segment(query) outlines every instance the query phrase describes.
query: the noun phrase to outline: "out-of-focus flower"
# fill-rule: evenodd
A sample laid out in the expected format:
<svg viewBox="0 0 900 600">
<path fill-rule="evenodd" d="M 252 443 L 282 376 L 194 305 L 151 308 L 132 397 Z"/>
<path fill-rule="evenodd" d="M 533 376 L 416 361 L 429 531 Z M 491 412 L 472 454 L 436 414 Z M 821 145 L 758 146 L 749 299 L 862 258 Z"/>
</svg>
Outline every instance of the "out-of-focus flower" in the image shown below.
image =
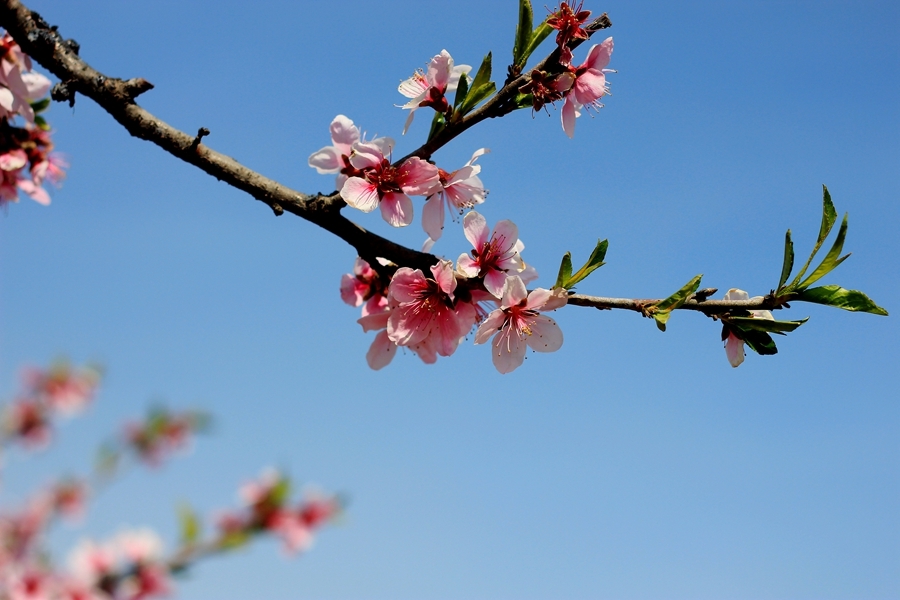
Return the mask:
<svg viewBox="0 0 900 600">
<path fill-rule="evenodd" d="M 742 364 L 745 358 L 744 341 L 738 337 L 733 329 L 726 327 L 727 335 L 725 339 L 725 349 L 727 358 L 732 367 L 736 368 Z M 761 296 L 750 298 L 747 292 L 736 288 L 729 289 L 724 298 L 727 301 L 763 300 Z M 754 318 L 763 319 L 774 320 L 772 313 L 767 310 L 749 310 L 750 317 Z"/>
<path fill-rule="evenodd" d="M 567 65 L 571 62 L 572 56 L 571 49 L 568 48 L 568 43 L 572 40 L 589 38 L 588 33 L 582 26 L 590 16 L 591 12 L 582 10 L 583 2 L 579 2 L 577 6 L 571 6 L 566 2 L 562 2 L 557 10 L 553 11 L 546 22 L 550 27 L 557 30 L 556 42 L 560 51 L 560 64 Z"/>
<path fill-rule="evenodd" d="M 441 190 L 429 197 L 423 208 L 422 224 L 431 241 L 436 241 L 441 237 L 445 218 L 445 203 L 452 216 L 461 215 L 464 211 L 484 202 L 487 193 L 482 182 L 478 176 L 481 170 L 481 165 L 476 165 L 475 161 L 481 156 L 489 152 L 485 147 L 476 151 L 468 162 L 461 168 L 451 173 L 438 169 Z"/>
<path fill-rule="evenodd" d="M 552 352 L 558 350 L 563 342 L 563 334 L 553 319 L 539 313 L 557 308 L 565 304 L 565 297 L 555 294 L 550 290 L 539 288 L 528 293 L 522 280 L 516 276 L 510 276 L 506 282 L 499 308 L 491 312 L 477 330 L 474 344 L 486 343 L 493 335 L 491 350 L 493 363 L 499 372 L 504 374 L 513 371 L 524 362 L 527 346 L 538 352 Z"/>
<path fill-rule="evenodd" d="M 30 104 L 44 96 L 50 90 L 51 81 L 40 74 L 31 72 L 32 64 L 30 57 L 23 53 L 18 45 L 7 32 L 0 40 L 0 118 L 10 118 L 18 114 L 25 118 L 29 122 L 34 122 L 35 118 L 34 112 Z"/>
<path fill-rule="evenodd" d="M 411 110 L 403 129 L 404 135 L 413 121 L 415 112 L 418 108 L 430 106 L 440 113 L 445 113 L 451 108 L 445 94 L 457 88 L 461 77 L 471 71 L 471 65 L 455 65 L 451 56 L 445 49 L 431 59 L 425 72 L 417 71 L 411 77 L 400 84 L 397 90 L 403 95 L 411 99 L 402 108 Z"/>
<path fill-rule="evenodd" d="M 205 413 L 190 411 L 172 413 L 160 407 L 152 411 L 145 421 L 138 423 L 129 423 L 125 425 L 124 436 L 125 445 L 139 458 L 151 465 L 158 465 L 169 455 L 185 447 L 188 443 L 193 433 L 203 430 L 209 421 Z"/>
<path fill-rule="evenodd" d="M 362 310 L 363 316 L 376 312 L 380 312 L 382 303 L 386 294 L 386 289 L 377 272 L 362 258 L 357 257 L 354 264 L 353 273 L 343 275 L 341 280 L 340 289 L 341 299 L 350 306 L 359 306 L 365 304 Z"/>
<path fill-rule="evenodd" d="M 66 362 L 58 362 L 46 370 L 35 368 L 29 368 L 24 371 L 23 376 L 27 395 L 44 403 L 52 409 L 65 414 L 71 414 L 79 411 L 92 401 L 100 380 L 100 372 L 96 368 L 86 367 L 78 370 L 74 369 Z"/>
<path fill-rule="evenodd" d="M 3 416 L 3 429 L 5 437 L 22 442 L 27 449 L 38 449 L 46 446 L 49 442 L 51 437 L 50 418 L 49 411 L 45 404 L 35 399 L 26 398 L 15 401 L 5 408 Z"/>
<path fill-rule="evenodd" d="M 88 490 L 84 482 L 74 479 L 70 479 L 55 484 L 49 491 L 49 495 L 50 503 L 55 511 L 64 517 L 71 520 L 79 519 L 84 513 Z"/>
</svg>

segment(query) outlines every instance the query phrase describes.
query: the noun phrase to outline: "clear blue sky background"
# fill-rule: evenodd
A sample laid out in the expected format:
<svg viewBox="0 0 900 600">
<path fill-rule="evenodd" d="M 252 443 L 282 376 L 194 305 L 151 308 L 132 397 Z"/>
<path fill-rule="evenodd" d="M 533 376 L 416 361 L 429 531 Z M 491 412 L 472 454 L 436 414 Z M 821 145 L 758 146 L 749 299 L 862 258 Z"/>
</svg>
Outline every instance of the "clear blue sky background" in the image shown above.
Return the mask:
<svg viewBox="0 0 900 600">
<path fill-rule="evenodd" d="M 57 470 L 85 470 L 98 440 L 156 400 L 214 411 L 217 427 L 189 456 L 153 473 L 133 473 L 95 500 L 85 528 L 98 537 L 113 534 L 123 523 L 154 526 L 174 541 L 176 503 L 187 500 L 206 512 L 235 505 L 235 487 L 270 464 L 352 498 L 343 525 L 324 531 L 311 554 L 287 561 L 274 540 L 201 564 L 180 587 L 179 597 L 200 600 L 344 598 L 900 598 L 900 419 L 898 320 L 797 304 L 784 316 L 811 320 L 779 344 L 777 357 L 750 356 L 739 370 L 727 365 L 717 325 L 694 313 L 674 316 L 665 335 L 639 316 L 571 307 L 556 314 L 566 341 L 555 355 L 533 355 L 513 375 L 497 375 L 486 348 L 463 345 L 455 356 L 428 367 L 407 353 L 381 372 L 368 371 L 363 357 L 370 342 L 338 295 L 339 276 L 350 269 L 355 254 L 347 244 L 290 215 L 275 219 L 266 207 L 129 134 L 82 96 L 73 109 L 56 104 L 49 113 L 59 148 L 71 155 L 71 174 L 48 209 L 25 199 L 0 218 L 0 378 L 4 398 L 13 394 L 18 367 L 66 355 L 77 361 L 100 359 L 109 371 L 101 397 L 87 417 L 63 427 L 58 445 L 34 461 L 7 455 L 2 500 L 9 503 Z M 567 249 L 583 261 L 599 236 L 610 240 L 609 263 L 580 287 L 585 293 L 660 298 L 701 272 L 705 285 L 764 294 L 778 282 L 784 231 L 792 227 L 799 255 L 810 249 L 818 227 L 823 182 L 851 221 L 846 247 L 854 256 L 825 281 L 864 291 L 898 316 L 900 235 L 900 8 L 892 2 L 607 2 L 586 7 L 612 16 L 614 42 L 612 95 L 598 116 L 581 118 L 572 142 L 562 133 L 558 115 L 519 113 L 472 130 L 435 156 L 441 166 L 456 168 L 482 145 L 488 222 L 513 218 L 547 287 Z M 517 5 L 512 2 L 357 2 L 149 2 L 30 0 L 30 5 L 80 43 L 82 56 L 109 76 L 143 76 L 156 85 L 140 102 L 162 119 L 186 131 L 210 128 L 209 145 L 301 191 L 330 191 L 334 181 L 306 166 L 307 155 L 328 143 L 328 122 L 342 112 L 373 133 L 396 136 L 401 154 L 417 146 L 427 133 L 424 113 L 404 139 L 396 84 L 444 47 L 461 63 L 476 64 L 491 49 L 501 78 L 510 54 Z M 424 238 L 419 224 L 391 232 L 377 214 L 355 216 L 359 223 L 418 248 Z M 454 258 L 468 246 L 452 227 L 434 250 Z M 60 552 L 84 533 L 62 527 L 53 539 Z"/>
</svg>

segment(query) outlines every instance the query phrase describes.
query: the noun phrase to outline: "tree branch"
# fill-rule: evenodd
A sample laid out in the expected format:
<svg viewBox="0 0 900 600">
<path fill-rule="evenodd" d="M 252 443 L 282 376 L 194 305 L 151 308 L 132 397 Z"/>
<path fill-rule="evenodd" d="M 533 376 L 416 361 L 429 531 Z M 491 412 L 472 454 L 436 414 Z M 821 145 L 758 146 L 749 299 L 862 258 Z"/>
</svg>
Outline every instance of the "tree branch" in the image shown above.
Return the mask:
<svg viewBox="0 0 900 600">
<path fill-rule="evenodd" d="M 132 135 L 155 144 L 167 152 L 266 204 L 277 216 L 289 212 L 321 227 L 352 245 L 359 255 L 378 270 L 391 270 L 381 266 L 375 258 L 382 257 L 398 265 L 426 271 L 439 260 L 436 256 L 408 248 L 368 231 L 339 213 L 345 204 L 339 193 L 307 195 L 272 180 L 201 143 L 209 131 L 201 127 L 194 136 L 174 128 L 139 106 L 134 99 L 154 86 L 143 78 L 125 80 L 109 77 L 96 70 L 78 56 L 79 44 L 73 40 L 66 40 L 38 14 L 30 10 L 18 0 L 0 0 L 0 25 L 7 30 L 26 53 L 61 80 L 52 93 L 54 100 L 74 103 L 76 92 L 93 99 Z M 435 151 L 472 126 L 486 119 L 505 115 L 515 109 L 514 100 L 533 70 L 560 71 L 558 47 L 530 71 L 509 79 L 502 89 L 480 107 L 459 121 L 449 123 L 440 134 L 398 162 L 412 156 L 428 159 Z M 724 314 L 731 310 L 780 309 L 778 301 L 768 296 L 762 301 L 712 301 L 688 300 L 680 309 L 700 311 L 708 315 Z M 660 300 L 605 298 L 574 294 L 569 297 L 569 304 L 604 309 L 625 309 L 647 314 L 645 309 Z M 612 25 L 605 13 L 585 28 L 591 34 Z M 568 46 L 575 48 L 583 41 L 574 39 Z M 478 280 L 469 287 L 481 287 Z"/>
</svg>

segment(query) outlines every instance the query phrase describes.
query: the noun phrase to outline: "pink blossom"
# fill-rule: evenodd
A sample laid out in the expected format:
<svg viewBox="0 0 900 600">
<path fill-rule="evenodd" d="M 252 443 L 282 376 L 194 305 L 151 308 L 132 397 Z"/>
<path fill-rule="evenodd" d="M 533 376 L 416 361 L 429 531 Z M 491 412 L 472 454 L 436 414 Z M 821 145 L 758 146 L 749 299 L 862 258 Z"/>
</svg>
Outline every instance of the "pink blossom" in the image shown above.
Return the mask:
<svg viewBox="0 0 900 600">
<path fill-rule="evenodd" d="M 560 92 L 567 93 L 561 113 L 562 126 L 566 134 L 571 138 L 574 134 L 575 119 L 581 114 L 581 108 L 593 108 L 598 109 L 602 107 L 598 100 L 610 91 L 604 74 L 615 71 L 605 68 L 609 63 L 613 49 L 613 38 L 609 37 L 600 44 L 592 46 L 584 63 L 578 67 L 572 67 L 570 71 L 562 75 L 556 80 L 555 87 Z"/>
<path fill-rule="evenodd" d="M 397 270 L 391 282 L 389 290 L 390 296 L 398 305 L 391 312 L 387 326 L 388 338 L 399 346 L 408 346 L 415 349 L 426 363 L 435 355 L 450 356 L 475 322 L 475 309 L 469 302 L 455 302 L 456 279 L 450 261 L 441 261 L 431 268 L 433 279 L 426 278 L 421 271 L 404 267 Z"/>
<path fill-rule="evenodd" d="M 87 487 L 85 483 L 79 480 L 71 479 L 56 484 L 50 491 L 51 503 L 55 510 L 65 518 L 72 520 L 78 519 L 83 515 L 85 508 L 87 493 Z"/>
<path fill-rule="evenodd" d="M 391 312 L 397 305 L 396 301 L 391 302 L 389 298 L 383 297 L 377 309 L 363 315 L 357 322 L 363 327 L 364 332 L 379 331 L 372 343 L 366 355 L 367 365 L 374 370 L 379 370 L 391 363 L 396 353 L 397 344 L 390 339 L 386 330 Z"/>
<path fill-rule="evenodd" d="M 728 334 L 725 340 L 725 345 L 726 355 L 730 364 L 735 368 L 741 365 L 745 358 L 744 341 L 737 336 L 733 330 L 726 328 Z M 750 298 L 748 292 L 731 287 L 724 297 L 725 301 L 735 301 L 762 300 L 761 296 Z M 767 310 L 749 310 L 750 317 L 770 320 L 774 320 L 772 313 Z"/>
<path fill-rule="evenodd" d="M 32 368 L 26 369 L 22 376 L 28 390 L 28 395 L 39 400 L 55 410 L 65 414 L 72 414 L 81 410 L 92 400 L 100 380 L 99 370 L 89 367 L 77 370 L 64 362 L 59 362 L 47 370 Z"/>
<path fill-rule="evenodd" d="M 563 342 L 563 334 L 553 319 L 537 313 L 557 308 L 565 303 L 565 297 L 548 290 L 540 288 L 528 293 L 524 284 L 519 276 L 511 276 L 506 281 L 499 309 L 491 312 L 477 330 L 474 344 L 486 343 L 493 335 L 492 348 L 492 362 L 499 372 L 504 374 L 513 371 L 523 363 L 527 346 L 538 352 L 552 352 L 558 350 Z"/>
<path fill-rule="evenodd" d="M 31 72 L 32 66 L 30 57 L 23 53 L 18 45 L 7 32 L 0 40 L 0 104 L 0 118 L 11 118 L 18 114 L 25 118 L 29 123 L 34 123 L 34 112 L 30 103 L 40 99 L 50 90 L 51 81 L 42 75 Z"/>
<path fill-rule="evenodd" d="M 49 417 L 46 406 L 42 403 L 33 399 L 20 399 L 8 406 L 4 412 L 3 427 L 7 434 L 22 441 L 27 448 L 36 449 L 46 446 L 50 442 L 51 433 Z"/>
<path fill-rule="evenodd" d="M 352 152 L 352 146 L 361 140 L 359 128 L 354 125 L 353 121 L 343 115 L 337 115 L 333 120 L 329 128 L 333 145 L 324 147 L 311 155 L 307 163 L 321 174 L 338 173 L 335 184 L 336 189 L 341 189 L 348 176 L 356 174 L 356 169 L 350 166 L 349 159 Z"/>
<path fill-rule="evenodd" d="M 567 66 L 573 57 L 568 44 L 572 39 L 588 39 L 589 34 L 582 26 L 590 16 L 591 12 L 582 10 L 583 2 L 579 2 L 577 6 L 571 6 L 566 2 L 562 2 L 559 8 L 548 17 L 546 23 L 552 28 L 558 30 L 556 41 L 560 51 L 560 63 Z"/>
<path fill-rule="evenodd" d="M 471 70 L 470 65 L 462 65 L 454 66 L 452 57 L 445 49 L 439 54 L 433 57 L 429 63 L 426 72 L 418 71 L 411 77 L 400 84 L 398 90 L 401 94 L 411 99 L 402 108 L 411 110 L 404 127 L 402 134 L 406 133 L 413 120 L 415 112 L 419 107 L 432 106 L 438 113 L 446 113 L 450 109 L 450 105 L 445 96 L 447 92 L 455 90 L 458 86 L 460 78 Z"/>
<path fill-rule="evenodd" d="M 386 137 L 383 143 L 368 142 L 355 144 L 349 161 L 352 167 L 360 171 L 361 175 L 349 177 L 340 190 L 340 194 L 347 204 L 364 212 L 370 212 L 380 205 L 383 218 L 394 227 L 407 226 L 413 221 L 413 205 L 408 195 L 429 195 L 441 188 L 437 167 L 417 157 L 409 158 L 397 167 L 392 166 L 386 155 L 390 153 L 393 147 L 393 141 Z"/>
<path fill-rule="evenodd" d="M 341 280 L 340 289 L 341 299 L 350 306 L 359 306 L 365 304 L 362 311 L 363 316 L 375 312 L 381 312 L 381 306 L 385 299 L 386 290 L 377 272 L 364 260 L 359 257 L 355 260 L 353 273 L 343 275 Z"/>
<path fill-rule="evenodd" d="M 114 570 L 117 560 L 116 551 L 109 545 L 99 545 L 89 539 L 83 539 L 70 551 L 67 561 L 70 573 L 79 581 L 88 585 L 95 585 Z"/>
<path fill-rule="evenodd" d="M 432 241 L 436 241 L 441 237 L 444 224 L 445 214 L 444 207 L 445 203 L 451 215 L 460 214 L 478 204 L 484 202 L 487 192 L 478 176 L 482 166 L 474 164 L 479 157 L 489 152 L 485 147 L 476 151 L 468 162 L 461 168 L 451 173 L 438 169 L 441 189 L 427 200 L 423 208 L 422 224 L 424 229 Z"/>
<path fill-rule="evenodd" d="M 299 551 L 304 551 L 310 548 L 313 542 L 313 534 L 309 527 L 308 528 L 297 513 L 287 510 L 281 510 L 276 512 L 271 521 L 270 530 L 278 535 L 283 541 L 285 550 L 289 553 L 295 553 Z"/>
<path fill-rule="evenodd" d="M 465 236 L 473 246 L 472 255 L 462 254 L 458 260 L 458 271 L 468 277 L 483 277 L 486 290 L 497 298 L 501 297 L 506 279 L 513 274 L 527 282 L 537 278 L 537 273 L 525 264 L 520 255 L 525 246 L 518 237 L 518 229 L 510 220 L 499 220 L 492 235 L 484 217 L 475 211 L 471 211 L 464 217 L 464 228 Z"/>
</svg>

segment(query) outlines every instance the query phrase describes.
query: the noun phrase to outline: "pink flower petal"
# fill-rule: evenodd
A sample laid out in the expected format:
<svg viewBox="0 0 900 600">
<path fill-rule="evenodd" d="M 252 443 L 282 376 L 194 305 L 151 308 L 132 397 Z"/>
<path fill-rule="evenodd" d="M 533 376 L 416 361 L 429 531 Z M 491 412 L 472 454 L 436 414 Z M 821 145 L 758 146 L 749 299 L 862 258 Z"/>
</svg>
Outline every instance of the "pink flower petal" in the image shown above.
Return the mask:
<svg viewBox="0 0 900 600">
<path fill-rule="evenodd" d="M 566 98 L 561 111 L 561 115 L 562 127 L 564 131 L 569 138 L 573 138 L 574 134 L 575 120 L 578 114 L 571 94 Z"/>
<path fill-rule="evenodd" d="M 553 319 L 544 315 L 536 315 L 530 325 L 531 331 L 531 335 L 526 336 L 525 340 L 528 346 L 538 352 L 553 352 L 559 349 L 563 342 L 563 335 L 560 329 Z"/>
<path fill-rule="evenodd" d="M 491 337 L 499 332 L 505 321 L 506 317 L 503 311 L 498 309 L 491 312 L 486 319 L 482 322 L 477 331 L 475 336 L 474 345 L 482 344 L 488 341 Z"/>
<path fill-rule="evenodd" d="M 492 352 L 492 360 L 495 367 L 502 375 L 511 372 L 520 366 L 524 363 L 526 349 L 527 347 L 525 341 L 518 336 L 516 332 L 508 332 L 504 331 L 494 337 L 491 348 Z"/>
<path fill-rule="evenodd" d="M 350 177 L 343 185 L 340 192 L 341 196 L 348 205 L 367 213 L 372 211 L 379 205 L 379 199 L 376 186 L 361 178 L 357 177 Z"/>
<path fill-rule="evenodd" d="M 413 204 L 411 199 L 405 194 L 392 192 L 384 195 L 380 204 L 382 216 L 384 220 L 394 227 L 401 227 L 409 225 L 413 219 Z"/>
<path fill-rule="evenodd" d="M 486 219 L 480 214 L 475 211 L 471 211 L 464 217 L 463 221 L 464 233 L 467 240 L 472 244 L 473 248 L 480 249 L 489 239 L 490 231 L 487 225 Z"/>
<path fill-rule="evenodd" d="M 374 370 L 379 370 L 389 364 L 393 359 L 396 353 L 397 345 L 390 340 L 386 331 L 381 331 L 374 339 L 366 355 L 366 359 L 369 367 Z"/>
<path fill-rule="evenodd" d="M 404 162 L 398 169 L 399 173 L 398 182 L 401 188 L 406 194 L 415 195 L 422 195 L 426 196 L 438 192 L 441 188 L 438 170 L 436 166 L 417 157 L 412 157 Z"/>
<path fill-rule="evenodd" d="M 423 228 L 432 241 L 436 241 L 441 237 L 445 219 L 443 201 L 439 194 L 434 194 L 428 198 L 423 208 L 422 219 Z"/>
<path fill-rule="evenodd" d="M 744 342 L 735 336 L 733 333 L 730 332 L 725 344 L 726 355 L 732 367 L 736 368 L 743 363 L 745 357 L 744 348 Z"/>
</svg>

